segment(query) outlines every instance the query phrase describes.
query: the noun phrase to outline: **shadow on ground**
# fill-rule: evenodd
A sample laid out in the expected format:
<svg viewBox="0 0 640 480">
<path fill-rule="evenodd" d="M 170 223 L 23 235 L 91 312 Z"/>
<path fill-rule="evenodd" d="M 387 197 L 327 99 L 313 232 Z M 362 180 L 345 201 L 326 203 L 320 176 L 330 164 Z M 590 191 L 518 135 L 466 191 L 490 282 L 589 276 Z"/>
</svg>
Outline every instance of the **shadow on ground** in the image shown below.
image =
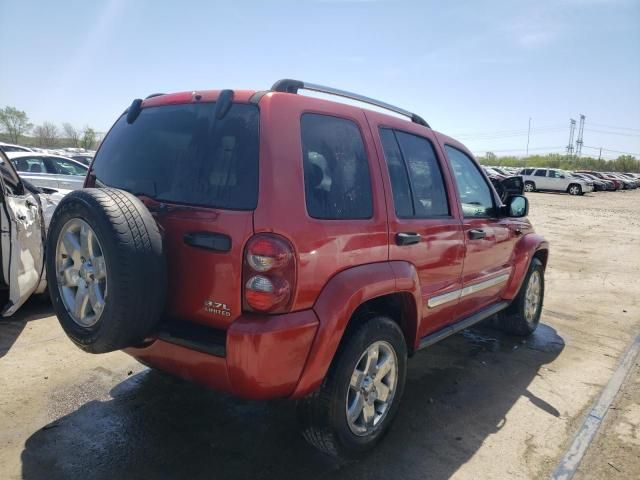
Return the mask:
<svg viewBox="0 0 640 480">
<path fill-rule="evenodd" d="M 50 302 L 40 297 L 32 297 L 13 317 L 5 318 L 0 318 L 0 359 L 9 352 L 11 348 L 29 321 L 38 320 L 52 315 L 52 308 Z"/>
<path fill-rule="evenodd" d="M 524 396 L 549 415 L 559 416 L 558 410 L 546 400 L 528 392 L 528 386 L 541 367 L 556 358 L 564 347 L 564 342 L 551 327 L 541 324 L 536 334 L 524 342 L 487 329 L 474 329 L 455 336 L 416 355 L 410 365 L 404 400 L 394 426 L 385 440 L 374 453 L 361 460 L 340 464 L 308 448 L 297 432 L 294 405 L 290 401 L 246 402 L 201 388 L 154 371 L 144 371 L 112 388 L 108 401 L 91 401 L 34 433 L 27 441 L 22 456 L 24 479 L 93 478 L 181 478 L 252 479 L 271 478 L 286 479 L 315 478 L 448 478 L 477 451 L 487 437 L 505 426 L 505 415 L 519 398 Z"/>
</svg>

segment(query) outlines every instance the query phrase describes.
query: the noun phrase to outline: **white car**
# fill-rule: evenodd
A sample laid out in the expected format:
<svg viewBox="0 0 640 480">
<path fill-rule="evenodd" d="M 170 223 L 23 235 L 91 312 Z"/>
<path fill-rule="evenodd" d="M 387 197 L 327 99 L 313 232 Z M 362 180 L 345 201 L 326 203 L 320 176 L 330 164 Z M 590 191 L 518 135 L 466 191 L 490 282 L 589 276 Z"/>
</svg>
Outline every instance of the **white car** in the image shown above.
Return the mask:
<svg viewBox="0 0 640 480">
<path fill-rule="evenodd" d="M 32 294 L 45 292 L 47 287 L 44 260 L 45 244 L 48 222 L 46 216 L 50 216 L 62 197 L 63 192 L 44 193 L 39 189 L 21 179 L 13 166 L 4 153 L 0 152 L 0 223 L 1 227 L 0 246 L 0 266 L 1 270 L 0 288 L 9 292 L 3 298 L 6 304 L 0 303 L 0 316 L 7 317 L 15 313 Z"/>
<path fill-rule="evenodd" d="M 591 192 L 595 189 L 593 183 L 573 176 L 569 173 L 561 169 L 545 168 L 524 168 L 519 173 L 523 178 L 525 191 L 529 192 L 536 191 L 557 191 L 566 192 L 572 195 L 581 195 L 588 192 Z"/>
<path fill-rule="evenodd" d="M 7 155 L 13 163 L 20 176 L 37 186 L 58 189 L 73 190 L 82 188 L 88 171 L 88 167 L 82 163 L 66 157 L 47 154 L 45 153 L 9 152 Z"/>
<path fill-rule="evenodd" d="M 21 146 L 19 145 L 11 144 L 0 142 L 0 151 L 5 152 L 3 153 L 16 152 L 29 152 L 33 151 L 30 148 Z"/>
</svg>

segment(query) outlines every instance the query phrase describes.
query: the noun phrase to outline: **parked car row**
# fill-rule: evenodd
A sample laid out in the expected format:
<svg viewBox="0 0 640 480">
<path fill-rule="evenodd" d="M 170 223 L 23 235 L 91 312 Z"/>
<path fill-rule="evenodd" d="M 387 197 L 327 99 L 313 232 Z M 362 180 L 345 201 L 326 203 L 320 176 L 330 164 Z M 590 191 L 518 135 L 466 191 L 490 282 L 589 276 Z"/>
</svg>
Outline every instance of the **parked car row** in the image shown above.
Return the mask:
<svg viewBox="0 0 640 480">
<path fill-rule="evenodd" d="M 555 191 L 566 192 L 572 195 L 581 195 L 594 191 L 609 191 L 633 189 L 640 187 L 640 175 L 631 173 L 598 172 L 586 170 L 581 170 L 573 172 L 554 168 L 523 168 L 518 173 L 523 177 L 525 191 Z"/>
</svg>

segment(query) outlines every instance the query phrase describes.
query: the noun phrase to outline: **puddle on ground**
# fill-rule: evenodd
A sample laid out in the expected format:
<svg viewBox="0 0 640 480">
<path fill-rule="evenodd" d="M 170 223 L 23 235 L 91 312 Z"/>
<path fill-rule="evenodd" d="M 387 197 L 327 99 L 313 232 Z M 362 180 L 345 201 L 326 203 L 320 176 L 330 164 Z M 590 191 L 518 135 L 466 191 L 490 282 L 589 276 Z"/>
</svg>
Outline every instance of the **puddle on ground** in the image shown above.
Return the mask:
<svg viewBox="0 0 640 480">
<path fill-rule="evenodd" d="M 461 335 L 471 347 L 471 354 L 474 355 L 484 351 L 493 352 L 517 350 L 519 348 L 526 348 L 547 353 L 557 352 L 563 349 L 564 343 L 555 330 L 541 323 L 531 337 L 520 337 L 508 335 L 498 331 L 483 327 L 475 328 L 471 328 L 463 331 Z"/>
</svg>

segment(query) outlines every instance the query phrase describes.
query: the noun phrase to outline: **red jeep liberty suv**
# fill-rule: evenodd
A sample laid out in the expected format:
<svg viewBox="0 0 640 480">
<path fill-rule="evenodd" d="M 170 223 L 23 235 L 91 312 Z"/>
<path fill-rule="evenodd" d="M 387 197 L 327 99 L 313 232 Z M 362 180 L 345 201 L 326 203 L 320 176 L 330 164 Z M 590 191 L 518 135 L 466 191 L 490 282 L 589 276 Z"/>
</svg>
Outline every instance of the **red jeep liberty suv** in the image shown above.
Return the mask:
<svg viewBox="0 0 640 480">
<path fill-rule="evenodd" d="M 537 328 L 542 308 L 548 245 L 527 220 L 528 202 L 519 188 L 498 193 L 464 145 L 432 129 L 419 115 L 367 97 L 296 80 L 280 80 L 268 91 L 199 91 L 154 95 L 134 101 L 113 126 L 94 157 L 84 188 L 64 197 L 52 219 L 48 241 L 47 270 L 55 312 L 68 336 L 81 348 L 94 354 L 123 349 L 142 363 L 204 385 L 249 399 L 296 398 L 303 434 L 310 443 L 333 456 L 351 456 L 368 450 L 380 440 L 398 410 L 405 382 L 407 361 L 416 351 L 487 318 L 512 334 L 529 335 Z M 309 90 L 373 105 L 392 114 L 298 94 L 298 90 Z"/>
</svg>

